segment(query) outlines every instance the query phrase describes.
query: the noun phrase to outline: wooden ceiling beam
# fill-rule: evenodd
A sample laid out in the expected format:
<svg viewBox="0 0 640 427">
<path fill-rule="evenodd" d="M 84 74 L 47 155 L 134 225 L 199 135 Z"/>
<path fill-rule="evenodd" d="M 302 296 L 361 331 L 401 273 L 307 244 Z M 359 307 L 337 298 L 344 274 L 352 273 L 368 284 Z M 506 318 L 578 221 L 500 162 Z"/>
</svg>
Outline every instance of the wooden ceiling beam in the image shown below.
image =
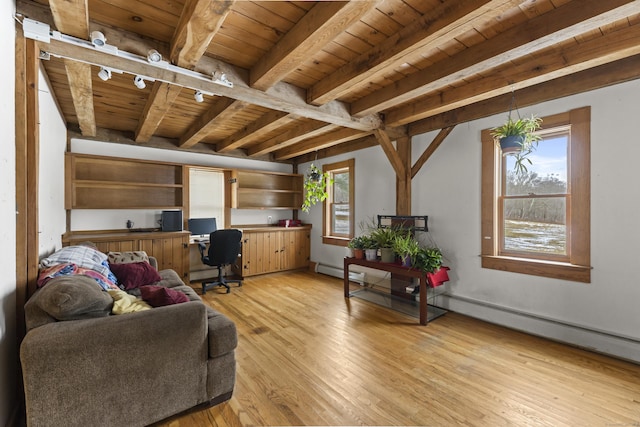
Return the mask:
<svg viewBox="0 0 640 427">
<path fill-rule="evenodd" d="M 64 62 L 75 112 L 80 128 L 84 136 L 93 136 L 96 132 L 96 124 L 93 100 L 91 65 L 76 62 L 69 60 L 65 60 Z M 55 27 L 59 31 L 83 39 L 89 39 L 88 0 L 50 0 L 49 2 Z"/>
<path fill-rule="evenodd" d="M 321 149 L 336 145 L 365 136 L 367 132 L 360 131 L 346 128 L 342 128 L 313 138 L 306 139 L 302 142 L 277 151 L 274 154 L 276 160 L 284 160 L 288 159 Z"/>
<path fill-rule="evenodd" d="M 227 121 L 231 117 L 246 108 L 247 104 L 228 98 L 221 98 L 216 100 L 216 103 L 202 115 L 198 117 L 195 121 L 183 135 L 179 142 L 180 148 L 187 148 L 196 144 L 209 134 L 215 128 L 216 124 Z"/>
<path fill-rule="evenodd" d="M 210 0 L 188 0 L 184 7 L 170 46 L 170 59 L 172 63 L 184 68 L 193 69 L 207 49 L 211 40 L 222 24 L 235 0 L 214 1 Z M 164 82 L 155 82 L 152 92 L 148 98 L 135 133 L 135 141 L 140 142 L 148 141 L 155 132 L 166 114 L 171 108 L 181 90 L 180 87 Z M 194 132 L 193 135 L 201 135 L 201 132 Z"/>
<path fill-rule="evenodd" d="M 640 12 L 640 5 L 630 0 L 614 0 L 606 2 L 599 0 L 586 0 L 581 2 L 572 2 L 516 26 L 484 42 L 464 50 L 445 60 L 440 61 L 405 78 L 366 96 L 354 102 L 351 107 L 351 113 L 357 115 L 386 110 L 412 100 L 435 90 L 462 80 L 468 77 L 496 67 L 514 59 L 554 45 L 560 40 L 566 40 L 622 19 L 630 14 Z"/>
<path fill-rule="evenodd" d="M 187 0 L 172 39 L 170 54 L 170 61 L 174 64 L 186 68 L 193 68 L 204 54 L 214 36 L 219 30 L 236 0 Z"/>
<path fill-rule="evenodd" d="M 294 128 L 280 134 L 249 148 L 246 153 L 251 157 L 268 153 L 284 148 L 297 143 L 305 139 L 326 133 L 336 127 L 323 122 L 313 120 L 307 121 L 299 125 Z"/>
<path fill-rule="evenodd" d="M 300 19 L 291 30 L 287 32 L 277 44 L 254 65 L 250 72 L 249 86 L 264 91 L 282 79 L 301 64 L 317 53 L 328 43 L 376 6 L 379 0 L 362 0 L 346 2 L 319 2 Z"/>
<path fill-rule="evenodd" d="M 408 61 L 407 55 L 415 54 L 419 51 L 426 51 L 440 43 L 444 37 L 449 40 L 458 36 L 469 30 L 480 21 L 486 21 L 488 17 L 497 16 L 502 12 L 505 5 L 510 4 L 508 0 L 465 0 L 461 1 L 442 3 L 415 22 L 357 57 L 311 87 L 308 92 L 307 99 L 309 103 L 320 105 L 335 99 L 352 90 L 354 86 L 367 83 L 376 74 L 389 67 L 397 66 Z"/>
<path fill-rule="evenodd" d="M 294 120 L 295 116 L 279 111 L 270 111 L 262 116 L 257 120 L 244 127 L 239 131 L 224 140 L 220 143 L 215 144 L 217 151 L 222 152 L 231 150 L 243 147 L 243 146 L 263 137 L 274 130 Z"/>
<path fill-rule="evenodd" d="M 211 144 L 199 143 L 189 147 L 178 147 L 179 141 L 174 138 L 170 138 L 154 136 L 147 142 L 143 143 L 136 142 L 132 137 L 132 132 L 101 128 L 98 126 L 96 136 L 89 137 L 85 137 L 80 133 L 78 129 L 73 126 L 67 129 L 67 139 L 77 138 L 98 141 L 108 141 L 111 143 L 143 147 L 149 147 L 167 150 L 174 150 L 227 157 L 248 159 L 248 157 L 244 150 L 235 150 L 224 153 L 217 153 Z M 269 156 L 251 158 L 255 160 L 271 161 Z"/>
<path fill-rule="evenodd" d="M 442 129 L 414 164 L 411 169 L 411 178 L 412 180 L 422 167 L 442 143 L 451 132 L 455 126 L 451 126 Z"/>
<path fill-rule="evenodd" d="M 333 157 L 340 155 L 349 153 L 363 149 L 380 145 L 374 135 L 367 135 L 367 136 L 322 149 L 296 157 L 293 159 L 297 164 L 309 162 L 324 158 Z"/>
<path fill-rule="evenodd" d="M 390 110 L 386 115 L 387 123 L 391 126 L 406 124 L 440 113 L 489 98 L 560 77 L 640 53 L 640 45 L 637 41 L 640 37 L 640 24 L 636 24 L 563 49 L 553 48 L 543 50 L 531 58 L 517 64 L 505 65 L 494 72 L 465 85 L 457 87 L 417 100 L 413 103 Z"/>
<path fill-rule="evenodd" d="M 513 94 L 516 98 L 520 108 L 552 100 L 633 80 L 640 79 L 640 55 L 634 56 L 562 77 L 536 85 L 517 90 Z M 512 98 L 512 92 L 491 98 L 420 120 L 409 125 L 408 133 L 412 136 L 429 132 L 446 127 L 479 119 L 507 111 Z"/>
<path fill-rule="evenodd" d="M 405 177 L 407 170 L 408 165 L 406 167 L 392 143 L 388 135 L 385 131 L 379 129 L 374 131 L 374 134 L 379 143 L 390 162 L 396 173 L 396 176 L 401 177 Z"/>
<path fill-rule="evenodd" d="M 203 57 L 196 70 L 200 70 L 203 64 L 207 69 L 213 66 L 223 71 L 234 84 L 233 88 L 216 84 L 199 78 L 178 73 L 149 64 L 131 60 L 122 56 L 116 56 L 90 48 L 73 45 L 52 39 L 50 43 L 38 42 L 40 49 L 49 53 L 66 57 L 82 62 L 83 61 L 100 64 L 112 68 L 126 71 L 127 73 L 144 75 L 159 81 L 171 82 L 176 85 L 200 90 L 235 99 L 270 109 L 282 111 L 299 116 L 354 129 L 371 131 L 382 126 L 382 121 L 378 115 L 373 115 L 357 118 L 351 116 L 347 104 L 336 101 L 331 102 L 319 107 L 306 104 L 306 92 L 302 89 L 283 82 L 278 83 L 265 92 L 251 88 L 248 86 L 241 70 L 208 57 Z"/>
</svg>

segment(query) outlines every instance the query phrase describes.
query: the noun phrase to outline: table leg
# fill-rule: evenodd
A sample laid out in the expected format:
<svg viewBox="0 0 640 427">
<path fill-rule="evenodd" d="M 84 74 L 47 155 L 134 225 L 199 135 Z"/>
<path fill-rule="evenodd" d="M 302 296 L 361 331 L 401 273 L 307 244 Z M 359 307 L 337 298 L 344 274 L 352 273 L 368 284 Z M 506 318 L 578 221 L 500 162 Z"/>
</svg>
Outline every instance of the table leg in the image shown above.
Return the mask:
<svg viewBox="0 0 640 427">
<path fill-rule="evenodd" d="M 349 268 L 350 262 L 349 264 L 348 258 L 345 257 L 344 260 L 343 272 L 344 280 L 344 295 L 345 299 L 350 297 L 349 290 Z"/>
<path fill-rule="evenodd" d="M 420 308 L 420 325 L 427 325 L 427 292 L 426 279 L 424 274 L 420 279 L 420 290 L 419 294 L 420 302 L 419 300 Z"/>
</svg>

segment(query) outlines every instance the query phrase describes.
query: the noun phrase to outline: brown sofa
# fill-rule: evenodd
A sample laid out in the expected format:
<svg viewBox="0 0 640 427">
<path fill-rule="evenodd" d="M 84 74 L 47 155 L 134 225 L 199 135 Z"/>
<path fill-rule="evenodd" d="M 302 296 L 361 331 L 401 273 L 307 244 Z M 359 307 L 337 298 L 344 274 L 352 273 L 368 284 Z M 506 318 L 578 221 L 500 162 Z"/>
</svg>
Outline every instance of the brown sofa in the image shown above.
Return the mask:
<svg viewBox="0 0 640 427">
<path fill-rule="evenodd" d="M 91 279 L 84 276 L 73 276 L 58 280 L 65 283 L 51 283 L 36 292 L 25 305 L 27 333 L 20 347 L 25 396 L 27 424 L 33 426 L 138 426 L 147 425 L 201 404 L 217 404 L 230 398 L 235 384 L 235 353 L 237 334 L 235 325 L 229 318 L 205 305 L 193 289 L 185 285 L 173 270 L 163 270 L 159 272 L 162 281 L 154 284 L 184 292 L 190 301 L 122 315 L 111 315 L 112 298 Z"/>
</svg>

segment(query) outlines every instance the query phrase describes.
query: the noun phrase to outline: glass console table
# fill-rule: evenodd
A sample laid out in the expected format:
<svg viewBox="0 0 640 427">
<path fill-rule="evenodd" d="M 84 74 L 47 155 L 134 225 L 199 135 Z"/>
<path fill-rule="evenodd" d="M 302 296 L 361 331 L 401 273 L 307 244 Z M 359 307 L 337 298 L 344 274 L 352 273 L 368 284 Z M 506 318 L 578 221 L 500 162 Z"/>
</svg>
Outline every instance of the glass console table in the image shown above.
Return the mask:
<svg viewBox="0 0 640 427">
<path fill-rule="evenodd" d="M 421 325 L 427 325 L 428 320 L 427 309 L 427 290 L 428 282 L 427 273 L 422 271 L 392 263 L 385 263 L 378 261 L 371 261 L 364 259 L 344 257 L 344 297 L 348 298 L 354 295 L 354 292 L 350 292 L 349 281 L 349 265 L 357 265 L 369 268 L 385 271 L 399 276 L 415 278 L 419 278 L 419 299 L 418 303 L 419 309 L 419 321 Z M 447 311 L 438 308 L 434 308 L 440 312 L 439 315 L 443 314 Z"/>
</svg>

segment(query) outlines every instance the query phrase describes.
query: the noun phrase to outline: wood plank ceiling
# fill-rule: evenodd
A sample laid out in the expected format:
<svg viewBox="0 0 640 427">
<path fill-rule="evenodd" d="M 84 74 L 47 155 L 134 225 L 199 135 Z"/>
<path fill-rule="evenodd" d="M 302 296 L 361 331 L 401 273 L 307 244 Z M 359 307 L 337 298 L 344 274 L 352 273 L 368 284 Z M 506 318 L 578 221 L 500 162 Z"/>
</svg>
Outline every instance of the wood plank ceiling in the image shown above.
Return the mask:
<svg viewBox="0 0 640 427">
<path fill-rule="evenodd" d="M 174 65 L 209 75 L 224 72 L 234 88 L 200 82 L 97 51 L 53 41 L 39 44 L 41 50 L 51 53 L 51 59 L 43 62 L 55 96 L 72 135 L 131 144 L 157 146 L 297 163 L 379 144 L 386 150 L 393 139 L 443 128 L 507 110 L 514 93 L 519 107 L 640 77 L 640 3 L 633 0 L 359 0 L 350 2 L 209 0 L 17 0 L 17 10 L 22 15 L 50 25 L 51 29 L 88 41 L 91 30 L 104 32 L 108 44 L 135 55 L 145 56 L 153 48 Z M 140 90 L 132 83 L 135 74 L 159 76 Z M 105 82 L 98 78 L 99 65 L 122 71 Z M 208 92 L 203 103 L 194 102 L 194 88 Z"/>
</svg>

